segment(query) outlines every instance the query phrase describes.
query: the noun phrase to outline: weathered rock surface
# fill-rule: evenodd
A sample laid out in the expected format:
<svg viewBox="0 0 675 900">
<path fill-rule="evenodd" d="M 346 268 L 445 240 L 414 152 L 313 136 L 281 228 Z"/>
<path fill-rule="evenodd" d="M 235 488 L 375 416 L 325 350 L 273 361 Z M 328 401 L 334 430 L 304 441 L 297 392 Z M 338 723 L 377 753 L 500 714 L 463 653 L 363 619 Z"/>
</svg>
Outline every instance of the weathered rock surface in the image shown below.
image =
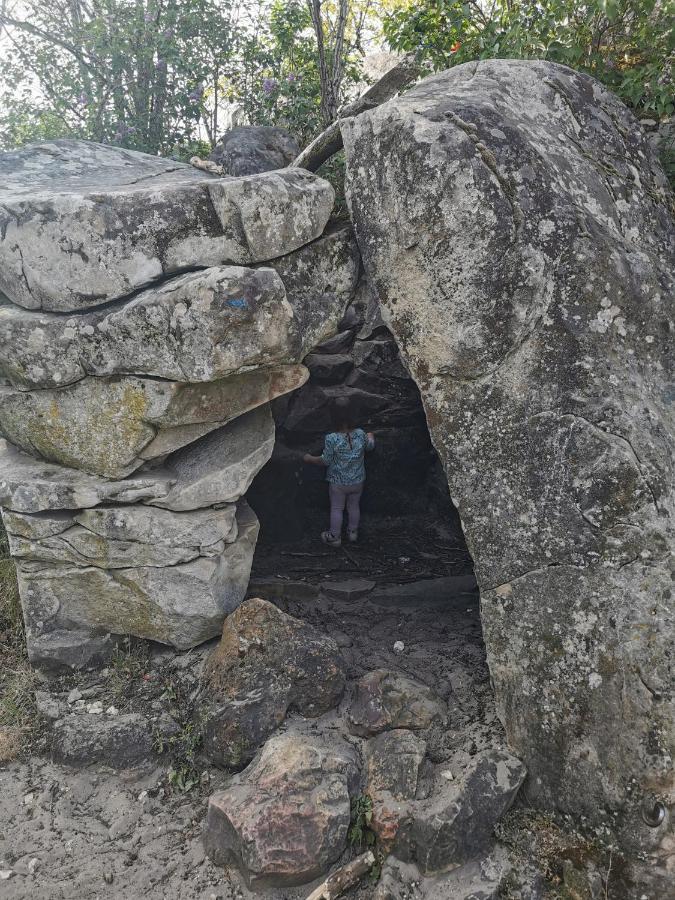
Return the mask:
<svg viewBox="0 0 675 900">
<path fill-rule="evenodd" d="M 322 875 L 345 849 L 350 819 L 350 796 L 355 793 L 358 780 L 358 766 L 354 748 L 338 740 L 328 746 L 315 736 L 295 729 L 271 737 L 256 760 L 242 773 L 234 777 L 226 789 L 210 798 L 204 837 L 207 852 L 218 866 L 234 862 L 240 869 L 249 886 L 254 889 L 302 884 Z"/>
<path fill-rule="evenodd" d="M 153 505 L 177 511 L 197 509 L 213 505 L 234 502 L 246 492 L 254 476 L 271 456 L 274 444 L 274 425 L 269 406 L 265 404 L 235 419 L 223 428 L 209 434 L 185 448 L 171 455 L 166 462 L 166 467 L 175 474 L 175 480 L 166 494 L 148 502 Z"/>
<path fill-rule="evenodd" d="M 310 717 L 321 715 L 338 704 L 344 691 L 345 681 L 344 665 L 335 642 L 306 623 L 287 615 L 265 600 L 251 599 L 246 601 L 225 620 L 221 642 L 207 662 L 204 677 L 208 700 L 203 737 L 204 751 L 211 760 L 219 765 L 238 769 L 249 762 L 260 745 L 283 721 L 288 711 L 296 711 Z"/>
<path fill-rule="evenodd" d="M 377 291 L 383 311 L 422 394 L 430 429 L 463 521 L 482 594 L 482 613 L 490 668 L 509 741 L 529 766 L 528 800 L 598 819 L 606 808 L 623 813 L 630 824 L 640 819 L 636 805 L 657 786 L 666 793 L 672 785 L 672 742 L 669 661 L 672 632 L 668 548 L 672 546 L 673 483 L 672 420 L 668 411 L 673 345 L 668 303 L 673 294 L 672 197 L 651 146 L 625 107 L 595 80 L 551 63 L 496 60 L 464 65 L 427 79 L 401 97 L 342 124 L 348 170 L 347 192 L 366 272 Z M 631 826 L 638 844 L 659 840 L 659 834 Z"/>
<path fill-rule="evenodd" d="M 387 791 L 400 800 L 415 798 L 417 789 L 419 769 L 426 752 L 426 744 L 422 738 L 405 729 L 396 729 L 381 734 L 368 741 L 364 750 L 367 768 L 367 785 L 369 792 L 378 791 Z"/>
<path fill-rule="evenodd" d="M 435 720 L 443 720 L 447 713 L 444 703 L 431 688 L 396 671 L 380 669 L 370 672 L 359 680 L 355 686 L 348 713 L 350 731 L 354 734 L 366 737 L 389 729 L 409 729 L 416 730 L 426 728 Z"/>
<path fill-rule="evenodd" d="M 267 403 L 169 456 L 162 467 L 145 469 L 121 480 L 106 480 L 66 467 L 34 459 L 6 443 L 0 449 L 0 507 L 18 512 L 32 513 L 49 510 L 91 508 L 108 502 L 123 503 L 141 502 L 177 511 L 185 511 L 234 502 L 245 493 L 253 477 L 270 457 L 274 442 L 274 426 Z"/>
<path fill-rule="evenodd" d="M 494 840 L 493 827 L 511 805 L 526 775 L 526 770 L 520 760 L 505 751 L 490 750 L 477 755 L 471 767 L 460 781 L 447 781 L 441 777 L 431 800 L 411 802 L 408 807 L 410 817 L 402 824 L 397 837 L 395 854 L 402 859 L 415 862 L 422 873 L 428 875 L 455 868 L 485 853 Z"/>
<path fill-rule="evenodd" d="M 267 266 L 256 270 L 226 265 L 180 275 L 166 283 L 143 291 L 127 302 L 71 316 L 39 311 L 26 311 L 6 302 L 0 306 L 0 372 L 18 388 L 59 387 L 81 380 L 85 375 L 106 376 L 132 373 L 182 382 L 205 382 L 218 380 L 248 367 L 300 361 L 302 356 L 300 330 L 294 323 L 294 311 L 287 301 L 284 285 L 277 274 Z"/>
<path fill-rule="evenodd" d="M 226 175 L 234 176 L 245 176 L 287 167 L 298 156 L 300 149 L 295 139 L 283 128 L 271 126 L 253 126 L 247 125 L 232 128 L 219 139 L 210 155 L 209 159 L 222 166 Z"/>
<path fill-rule="evenodd" d="M 151 469 L 122 480 L 107 480 L 28 456 L 4 440 L 0 440 L 0 507 L 19 512 L 32 513 L 48 510 L 88 508 L 105 502 L 134 503 L 166 495 L 175 480 L 175 475 L 164 469 Z"/>
<path fill-rule="evenodd" d="M 366 764 L 366 792 L 372 801 L 372 819 L 370 825 L 377 837 L 379 849 L 387 853 L 394 847 L 400 826 L 409 816 L 407 801 L 416 798 L 420 768 L 426 754 L 426 742 L 408 730 L 397 729 L 381 734 L 367 742 L 364 748 L 364 756 Z"/>
<path fill-rule="evenodd" d="M 449 873 L 436 876 L 421 877 L 418 869 L 412 864 L 403 863 L 390 856 L 384 863 L 381 876 L 373 895 L 373 900 L 437 900 L 500 900 L 504 895 L 504 889 L 513 891 L 512 866 L 504 849 L 497 847 L 482 859 L 469 862 Z M 532 893 L 528 890 L 512 894 L 522 900 L 541 900 L 542 894 Z"/>
<path fill-rule="evenodd" d="M 352 300 L 357 289 L 361 266 L 360 255 L 351 225 L 334 226 L 318 239 L 294 252 L 270 261 L 265 265 L 275 269 L 284 284 L 289 302 L 293 310 L 296 344 L 302 348 L 297 360 L 303 359 L 307 353 L 326 339 L 334 335 L 348 305 Z"/>
<path fill-rule="evenodd" d="M 17 559 L 70 563 L 79 566 L 95 566 L 101 568 L 123 568 L 143 566 L 172 566 L 202 557 L 215 557 L 222 553 L 226 544 L 236 540 L 238 532 L 235 516 L 236 506 L 231 504 L 219 509 L 210 508 L 180 513 L 137 505 L 108 507 L 102 506 L 87 510 L 26 515 L 4 510 L 3 520 L 8 536 L 12 556 Z"/>
<path fill-rule="evenodd" d="M 320 236 L 332 210 L 334 194 L 330 184 L 303 170 L 291 169 L 234 179 L 215 179 L 189 166 L 137 153 L 74 140 L 62 140 L 33 144 L 0 157 L 2 215 L 0 219 L 0 289 L 14 302 L 28 309 L 77 311 L 125 296 L 150 283 L 189 267 L 262 262 L 286 253 Z"/>
<path fill-rule="evenodd" d="M 29 655 L 33 659 L 44 658 L 50 646 L 49 635 L 73 629 L 85 631 L 94 637 L 109 634 L 130 634 L 187 649 L 213 637 L 220 632 L 225 615 L 235 609 L 245 597 L 258 530 L 257 518 L 243 501 L 237 511 L 237 538 L 215 556 L 200 556 L 186 563 L 160 566 L 148 565 L 126 568 L 79 566 L 67 563 L 17 559 L 17 570 L 23 606 Z M 37 556 L 40 552 L 36 543 L 33 553 Z"/>
<path fill-rule="evenodd" d="M 0 432 L 15 445 L 27 452 L 57 463 L 111 479 L 122 478 L 153 458 L 162 457 L 280 395 L 299 387 L 307 380 L 308 372 L 302 365 L 259 370 L 203 384 L 189 384 L 133 377 L 86 378 L 68 387 L 56 390 L 22 391 L 0 386 Z"/>
</svg>

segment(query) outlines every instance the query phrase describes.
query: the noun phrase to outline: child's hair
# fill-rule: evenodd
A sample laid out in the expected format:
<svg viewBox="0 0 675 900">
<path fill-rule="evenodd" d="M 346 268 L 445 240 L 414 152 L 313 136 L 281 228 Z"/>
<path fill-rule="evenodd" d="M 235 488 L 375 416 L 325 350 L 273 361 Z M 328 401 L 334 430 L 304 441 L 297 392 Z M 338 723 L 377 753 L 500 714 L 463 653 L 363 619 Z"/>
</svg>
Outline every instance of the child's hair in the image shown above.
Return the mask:
<svg viewBox="0 0 675 900">
<path fill-rule="evenodd" d="M 351 431 L 357 427 L 358 413 L 354 401 L 347 397 L 339 397 L 334 400 L 331 405 L 330 411 L 332 426 L 335 431 L 340 431 L 344 430 Z"/>
</svg>

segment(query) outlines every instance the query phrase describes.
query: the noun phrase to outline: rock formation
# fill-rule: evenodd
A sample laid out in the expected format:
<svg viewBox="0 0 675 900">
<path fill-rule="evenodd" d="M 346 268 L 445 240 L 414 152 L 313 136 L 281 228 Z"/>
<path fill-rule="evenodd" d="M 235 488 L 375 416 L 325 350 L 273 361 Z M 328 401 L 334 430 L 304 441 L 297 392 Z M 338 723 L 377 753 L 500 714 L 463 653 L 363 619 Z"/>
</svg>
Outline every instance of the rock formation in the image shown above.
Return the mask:
<svg viewBox="0 0 675 900">
<path fill-rule="evenodd" d="M 498 706 L 511 745 L 527 763 L 529 801 L 597 819 L 619 813 L 627 842 L 658 843 L 667 824 L 652 832 L 640 820 L 639 805 L 655 796 L 672 803 L 672 588 L 669 557 L 673 535 L 672 383 L 672 230 L 667 183 L 648 141 L 623 104 L 593 79 L 550 63 L 501 60 L 467 64 L 426 79 L 403 96 L 343 123 L 349 204 L 366 271 L 423 399 L 430 429 L 464 525 L 481 590 L 483 627 Z"/>
<path fill-rule="evenodd" d="M 230 129 L 219 139 L 208 158 L 222 167 L 225 174 L 232 176 L 245 176 L 287 167 L 297 156 L 301 150 L 294 138 L 283 128 L 271 126 L 258 126 L 242 125 Z"/>
<path fill-rule="evenodd" d="M 333 334 L 356 288 L 360 261 L 349 226 L 322 235 L 333 205 L 333 190 L 324 180 L 297 169 L 239 178 L 215 179 L 191 167 L 145 155 L 77 141 L 53 141 L 1 156 L 3 189 L 0 222 L 0 360 L 0 431 L 6 438 L 0 458 L 0 506 L 17 566 L 31 659 L 42 666 L 87 665 L 106 657 L 118 635 L 133 635 L 188 648 L 220 633 L 224 616 L 238 606 L 245 594 L 259 524 L 242 496 L 273 451 L 274 429 L 268 401 L 302 385 L 308 376 L 301 359 L 320 340 Z"/>
</svg>

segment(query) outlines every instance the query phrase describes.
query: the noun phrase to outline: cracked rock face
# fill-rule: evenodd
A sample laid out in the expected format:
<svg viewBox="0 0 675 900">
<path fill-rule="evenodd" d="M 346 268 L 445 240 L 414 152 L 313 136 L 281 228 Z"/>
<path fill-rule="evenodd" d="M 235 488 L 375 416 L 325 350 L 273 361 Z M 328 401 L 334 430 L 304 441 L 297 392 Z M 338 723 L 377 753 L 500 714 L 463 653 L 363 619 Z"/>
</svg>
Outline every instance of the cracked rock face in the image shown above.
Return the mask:
<svg viewBox="0 0 675 900">
<path fill-rule="evenodd" d="M 187 650 L 220 633 L 224 616 L 237 607 L 245 595 L 258 531 L 257 518 L 243 501 L 237 510 L 236 537 L 215 554 L 197 555 L 187 563 L 161 564 L 148 551 L 144 561 L 139 548 L 135 560 L 131 553 L 126 567 L 118 557 L 111 564 L 96 557 L 89 566 L 69 562 L 77 552 L 57 554 L 36 544 L 30 559 L 16 558 L 30 658 L 42 659 L 44 644 L 52 640 L 51 634 L 60 630 L 83 628 L 93 633 L 131 634 Z M 118 549 L 113 544 L 111 555 Z"/>
<path fill-rule="evenodd" d="M 326 181 L 297 168 L 238 178 L 217 179 L 184 164 L 76 140 L 56 140 L 4 154 L 0 159 L 2 180 L 0 224 L 0 289 L 15 303 L 26 308 L 66 312 L 86 309 L 116 299 L 186 268 L 234 263 L 247 265 L 280 256 L 320 236 L 333 207 L 334 191 Z"/>
<path fill-rule="evenodd" d="M 190 384 L 133 377 L 87 378 L 60 390 L 19 391 L 0 386 L 0 430 L 13 444 L 30 453 L 37 453 L 45 459 L 111 479 L 122 478 L 140 467 L 145 461 L 160 458 L 279 396 L 304 384 L 309 373 L 302 365 L 267 369 L 203 384 Z"/>
<path fill-rule="evenodd" d="M 482 594 L 482 614 L 490 667 L 509 742 L 527 763 L 529 800 L 598 819 L 602 808 L 622 814 L 626 840 L 646 844 L 659 835 L 638 824 L 637 803 L 654 792 L 666 794 L 672 785 L 671 618 L 670 558 L 673 506 L 673 428 L 667 407 L 672 391 L 672 196 L 650 144 L 622 103 L 592 79 L 551 63 L 498 60 L 463 65 L 424 80 L 407 94 L 342 124 L 347 162 L 347 193 L 366 272 L 379 295 L 382 311 L 421 390 L 432 437 L 445 467 L 453 499 L 461 514 Z"/>
<path fill-rule="evenodd" d="M 120 635 L 133 635 L 187 649 L 220 633 L 224 617 L 244 600 L 258 531 L 257 519 L 242 498 L 273 450 L 274 438 L 270 401 L 303 385 L 309 375 L 301 361 L 316 337 L 333 334 L 357 286 L 361 259 L 349 226 L 322 235 L 334 201 L 329 183 L 298 169 L 221 180 L 179 163 L 82 141 L 58 140 L 0 155 L 0 435 L 0 506 L 17 567 L 31 661 L 42 668 L 93 666 L 105 662 Z"/>
</svg>

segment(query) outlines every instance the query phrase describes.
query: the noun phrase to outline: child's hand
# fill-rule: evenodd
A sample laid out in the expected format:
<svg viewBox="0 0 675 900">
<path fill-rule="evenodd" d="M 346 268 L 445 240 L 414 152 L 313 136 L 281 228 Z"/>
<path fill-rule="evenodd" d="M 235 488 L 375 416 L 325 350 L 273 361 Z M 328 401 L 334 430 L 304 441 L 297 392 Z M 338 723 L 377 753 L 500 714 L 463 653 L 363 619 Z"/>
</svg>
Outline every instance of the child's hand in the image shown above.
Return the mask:
<svg viewBox="0 0 675 900">
<path fill-rule="evenodd" d="M 374 433 L 372 432 L 367 432 L 366 437 L 367 435 L 367 438 L 374 441 Z"/>
<path fill-rule="evenodd" d="M 309 453 L 305 453 L 303 456 L 303 461 L 306 463 L 310 463 L 313 461 L 313 457 Z"/>
</svg>

